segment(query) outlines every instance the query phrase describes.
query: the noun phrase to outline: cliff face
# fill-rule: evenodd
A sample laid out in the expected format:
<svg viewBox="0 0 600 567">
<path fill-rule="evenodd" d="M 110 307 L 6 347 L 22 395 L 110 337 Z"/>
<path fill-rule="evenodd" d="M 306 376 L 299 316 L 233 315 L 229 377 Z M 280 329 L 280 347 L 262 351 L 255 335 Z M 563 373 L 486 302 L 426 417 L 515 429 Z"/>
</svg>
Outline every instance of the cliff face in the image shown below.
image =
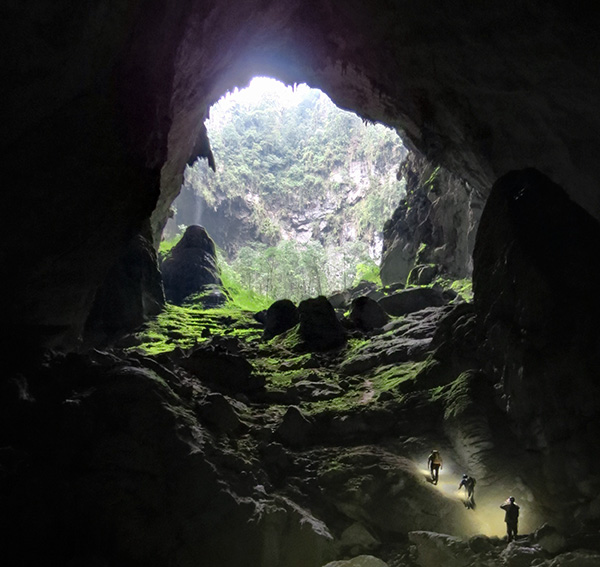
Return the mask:
<svg viewBox="0 0 600 567">
<path fill-rule="evenodd" d="M 444 168 L 433 165 L 421 156 L 410 154 L 398 173 L 406 179 L 407 196 L 384 226 L 383 256 L 380 269 L 383 284 L 391 284 L 397 282 L 405 283 L 412 268 L 417 264 L 435 264 L 437 269 L 454 278 L 470 277 L 472 270 L 472 253 L 479 219 L 484 200 L 481 193 Z"/>
<path fill-rule="evenodd" d="M 547 490 L 568 499 L 573 487 L 584 493 L 598 482 L 594 472 L 598 467 L 598 454 L 592 450 L 598 435 L 600 408 L 597 376 L 599 332 L 598 328 L 599 306 L 597 295 L 600 271 L 596 262 L 590 261 L 600 244 L 600 224 L 564 194 L 562 189 L 535 170 L 529 169 L 504 175 L 494 186 L 484 211 L 475 249 L 473 281 L 475 294 L 475 305 L 482 334 L 481 345 L 486 371 L 498 381 L 498 402 L 511 420 L 515 431 L 525 446 L 544 455 L 545 461 L 541 478 Z"/>
</svg>

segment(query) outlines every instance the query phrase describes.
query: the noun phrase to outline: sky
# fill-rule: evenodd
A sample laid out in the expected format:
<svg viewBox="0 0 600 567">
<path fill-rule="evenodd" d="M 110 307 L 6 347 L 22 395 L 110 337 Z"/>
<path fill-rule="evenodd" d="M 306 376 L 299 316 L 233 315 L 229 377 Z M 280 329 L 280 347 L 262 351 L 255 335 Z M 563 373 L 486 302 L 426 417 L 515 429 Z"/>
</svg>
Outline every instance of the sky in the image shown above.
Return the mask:
<svg viewBox="0 0 600 567">
<path fill-rule="evenodd" d="M 232 91 L 228 92 L 211 107 L 209 119 L 205 124 L 209 130 L 213 127 L 218 128 L 230 108 L 237 103 L 243 106 L 251 106 L 255 105 L 266 96 L 277 97 L 280 103 L 284 107 L 291 107 L 299 104 L 311 90 L 318 93 L 323 97 L 329 98 L 326 94 L 317 89 L 312 89 L 307 84 L 303 83 L 293 86 L 288 86 L 276 79 L 265 77 L 256 77 L 252 79 L 247 87 L 240 89 L 236 88 Z"/>
</svg>

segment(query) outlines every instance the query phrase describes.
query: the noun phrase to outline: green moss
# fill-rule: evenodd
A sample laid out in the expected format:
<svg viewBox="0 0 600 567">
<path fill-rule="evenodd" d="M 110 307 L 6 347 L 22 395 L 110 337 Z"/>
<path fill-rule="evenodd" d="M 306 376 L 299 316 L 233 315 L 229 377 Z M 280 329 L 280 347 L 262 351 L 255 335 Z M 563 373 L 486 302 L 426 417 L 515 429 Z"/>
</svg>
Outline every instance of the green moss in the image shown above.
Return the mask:
<svg viewBox="0 0 600 567">
<path fill-rule="evenodd" d="M 159 315 L 147 323 L 144 328 L 137 336 L 141 344 L 132 349 L 152 355 L 173 350 L 177 347 L 186 349 L 204 341 L 215 335 L 223 335 L 235 337 L 245 341 L 249 341 L 259 338 L 263 331 L 253 318 L 252 314 L 229 305 L 222 308 L 204 309 L 200 306 L 189 305 L 181 306 L 167 304 Z"/>
<path fill-rule="evenodd" d="M 469 302 L 473 301 L 472 280 L 469 278 L 458 279 L 454 280 L 446 276 L 440 275 L 435 278 L 431 284 L 420 286 L 418 286 L 411 284 L 411 287 L 432 287 L 436 285 L 440 286 L 445 289 L 451 289 L 456 292 L 462 301 Z"/>
<path fill-rule="evenodd" d="M 447 420 L 460 417 L 467 413 L 474 407 L 472 383 L 474 376 L 472 372 L 464 372 L 455 380 L 451 384 L 432 390 L 432 401 L 441 401 L 445 406 L 444 419 Z"/>
<path fill-rule="evenodd" d="M 289 350 L 293 352 L 298 352 L 303 350 L 303 342 L 301 338 L 299 329 L 301 328 L 297 325 L 289 330 L 273 338 L 271 342 L 276 345 L 284 348 Z"/>
<path fill-rule="evenodd" d="M 455 280 L 451 282 L 449 287 L 457 293 L 463 300 L 470 303 L 473 299 L 472 280 L 465 278 L 466 279 Z"/>
<path fill-rule="evenodd" d="M 440 167 L 438 165 L 433 171 L 429 178 L 423 183 L 423 185 L 427 190 L 431 190 L 435 189 L 435 183 L 437 178 L 440 171 Z"/>
<path fill-rule="evenodd" d="M 299 404 L 302 411 L 309 415 L 313 415 L 325 412 L 343 413 L 357 408 L 360 403 L 364 390 L 354 389 L 347 392 L 343 395 L 329 400 L 321 400 L 313 402 L 303 402 Z"/>
<path fill-rule="evenodd" d="M 356 356 L 362 353 L 363 350 L 370 345 L 370 339 L 362 339 L 350 337 L 348 338 L 344 353 L 344 358 L 346 361 L 351 359 Z"/>
<path fill-rule="evenodd" d="M 420 243 L 419 247 L 416 253 L 416 261 L 415 259 L 416 264 L 425 264 L 427 263 L 428 251 L 428 245 L 424 242 Z"/>
<path fill-rule="evenodd" d="M 182 234 L 177 234 L 177 235 L 167 240 L 161 240 L 158 253 L 160 258 L 164 260 L 175 245 L 178 243 L 182 236 Z"/>
<path fill-rule="evenodd" d="M 427 364 L 426 360 L 419 362 L 410 362 L 381 367 L 377 368 L 374 375 L 371 378 L 374 390 L 378 393 L 395 389 L 400 384 L 412 380 L 416 381 L 419 374 Z"/>
</svg>

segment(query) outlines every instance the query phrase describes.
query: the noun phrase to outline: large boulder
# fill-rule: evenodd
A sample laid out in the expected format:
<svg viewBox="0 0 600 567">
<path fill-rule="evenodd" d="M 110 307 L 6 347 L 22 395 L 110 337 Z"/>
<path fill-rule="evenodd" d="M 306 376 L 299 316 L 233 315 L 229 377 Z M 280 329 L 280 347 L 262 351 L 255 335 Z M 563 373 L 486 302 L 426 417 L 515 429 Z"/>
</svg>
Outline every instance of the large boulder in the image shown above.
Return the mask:
<svg viewBox="0 0 600 567">
<path fill-rule="evenodd" d="M 300 323 L 299 330 L 300 336 L 304 346 L 309 350 L 316 351 L 324 351 L 340 347 L 346 343 L 346 334 L 344 329 L 340 323 L 332 306 L 324 296 L 305 300 L 300 303 L 298 307 L 299 319 Z"/>
<path fill-rule="evenodd" d="M 166 299 L 180 306 L 189 296 L 206 293 L 211 307 L 225 302 L 225 294 L 217 293 L 215 289 L 222 285 L 217 262 L 215 244 L 203 227 L 196 225 L 192 225 L 187 228 L 182 238 L 163 262 L 161 267 Z"/>
<path fill-rule="evenodd" d="M 361 555 L 348 560 L 341 560 L 328 563 L 323 567 L 388 567 L 388 564 L 383 561 L 382 560 L 370 555 Z"/>
<path fill-rule="evenodd" d="M 468 544 L 457 537 L 428 531 L 413 531 L 408 534 L 411 543 L 416 546 L 417 554 L 417 562 L 420 567 L 433 567 L 439 565 L 443 565 L 446 567 L 466 567 L 472 564 L 474 558 L 474 554 L 469 548 Z"/>
<path fill-rule="evenodd" d="M 383 327 L 388 321 L 388 317 L 381 305 L 374 300 L 365 296 L 363 296 L 356 299 L 352 302 L 350 314 L 350 320 L 354 323 L 356 327 L 364 331 L 370 331 L 376 328 Z"/>
<path fill-rule="evenodd" d="M 241 423 L 239 417 L 231 402 L 226 397 L 219 393 L 210 393 L 203 401 L 198 404 L 197 412 L 200 417 L 220 430 L 226 432 L 233 432 L 241 427 Z"/>
<path fill-rule="evenodd" d="M 216 389 L 230 393 L 249 392 L 261 389 L 264 385 L 264 378 L 254 374 L 252 365 L 242 356 L 211 345 L 197 348 L 179 361 L 181 366 Z"/>
<path fill-rule="evenodd" d="M 284 444 L 296 447 L 304 445 L 307 441 L 313 428 L 313 425 L 310 419 L 304 415 L 302 411 L 296 406 L 290 406 L 284 415 L 282 421 L 275 431 L 276 438 Z"/>
<path fill-rule="evenodd" d="M 288 299 L 283 299 L 275 302 L 267 309 L 264 319 L 265 329 L 264 334 L 264 338 L 269 339 L 286 331 L 298 324 L 299 320 L 298 310 L 294 303 Z"/>
<path fill-rule="evenodd" d="M 414 267 L 411 271 L 408 277 L 408 284 L 420 286 L 421 285 L 428 285 L 432 283 L 434 279 L 438 272 L 438 267 L 434 264 L 422 264 Z"/>
</svg>

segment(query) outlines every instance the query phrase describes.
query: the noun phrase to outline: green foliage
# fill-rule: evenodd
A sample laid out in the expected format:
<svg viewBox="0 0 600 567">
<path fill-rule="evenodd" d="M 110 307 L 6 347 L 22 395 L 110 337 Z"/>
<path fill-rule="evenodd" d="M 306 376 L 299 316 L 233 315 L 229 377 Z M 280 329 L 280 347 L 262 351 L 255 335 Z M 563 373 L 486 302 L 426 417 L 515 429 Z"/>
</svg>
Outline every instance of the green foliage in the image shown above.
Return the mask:
<svg viewBox="0 0 600 567">
<path fill-rule="evenodd" d="M 420 362 L 411 362 L 396 364 L 384 367 L 377 368 L 372 378 L 373 387 L 379 392 L 392 390 L 402 383 L 412 380 L 414 381 L 418 375 L 427 363 L 422 361 Z"/>
<path fill-rule="evenodd" d="M 431 285 L 439 284 L 446 289 L 451 289 L 457 293 L 462 301 L 469 302 L 473 301 L 472 280 L 468 278 L 454 280 L 444 276 L 438 276 Z"/>
<path fill-rule="evenodd" d="M 166 258 L 166 257 L 171 250 L 179 241 L 181 237 L 181 234 L 177 234 L 171 238 L 164 240 L 160 241 L 159 252 L 159 257 L 162 259 Z"/>
<path fill-rule="evenodd" d="M 241 248 L 235 260 L 227 262 L 223 256 L 219 259 L 225 286 L 231 293 L 239 293 L 232 285 L 247 290 L 258 300 L 270 303 L 278 299 L 288 298 L 296 302 L 306 298 L 321 295 L 327 295 L 338 289 L 345 289 L 362 279 L 373 281 L 379 281 L 378 267 L 369 256 L 367 246 L 360 242 L 350 242 L 340 246 L 325 247 L 317 241 L 303 244 L 287 240 L 270 247 L 263 244 L 257 244 Z M 251 308 L 249 304 L 245 304 L 245 308 Z"/>
<path fill-rule="evenodd" d="M 367 261 L 365 262 L 359 262 L 356 267 L 356 274 L 352 285 L 354 286 L 358 285 L 362 281 L 367 281 L 375 283 L 380 286 L 382 285 L 380 274 L 379 267 L 374 261 Z"/>
<path fill-rule="evenodd" d="M 467 302 L 472 302 L 473 298 L 472 280 L 467 278 L 464 279 L 454 280 L 451 282 L 449 287 L 456 292 L 457 292 L 462 299 Z"/>
<path fill-rule="evenodd" d="M 240 197 L 249 205 L 253 222 L 263 240 L 275 244 L 281 236 L 282 222 L 275 213 L 279 211 L 300 211 L 308 207 L 328 206 L 332 215 L 338 214 L 337 209 L 343 207 L 348 220 L 359 227 L 358 239 L 380 231 L 384 221 L 390 217 L 404 193 L 404 184 L 396 179 L 396 170 L 404 155 L 402 143 L 396 132 L 381 125 L 367 124 L 356 115 L 339 109 L 324 93 L 301 84 L 292 96 L 291 89 L 278 84 L 254 100 L 234 93 L 225 97 L 212 107 L 207 127 L 217 165 L 216 174 L 209 169 L 205 160 L 200 160 L 186 169 L 184 188 L 202 198 L 207 205 L 213 207 L 224 200 Z M 332 236 L 339 240 L 342 231 Z"/>
<path fill-rule="evenodd" d="M 242 285 L 239 274 L 232 269 L 221 256 L 219 260 L 219 264 L 222 282 L 230 297 L 230 306 L 249 311 L 257 312 L 268 308 L 272 302 L 268 297 L 261 295 Z"/>
</svg>

